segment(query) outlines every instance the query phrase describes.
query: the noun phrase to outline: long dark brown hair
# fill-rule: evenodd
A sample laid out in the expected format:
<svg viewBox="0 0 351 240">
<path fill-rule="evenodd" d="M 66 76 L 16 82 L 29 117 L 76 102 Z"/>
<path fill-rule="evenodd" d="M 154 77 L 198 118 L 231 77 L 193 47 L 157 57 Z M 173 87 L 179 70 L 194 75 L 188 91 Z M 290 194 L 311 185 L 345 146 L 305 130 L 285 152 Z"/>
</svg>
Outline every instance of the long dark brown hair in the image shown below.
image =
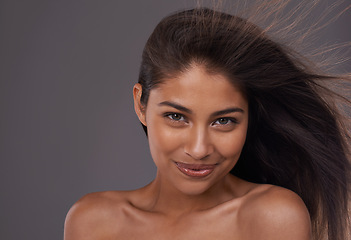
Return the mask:
<svg viewBox="0 0 351 240">
<path fill-rule="evenodd" d="M 266 183 L 281 186 L 296 192 L 304 201 L 309 211 L 313 228 L 314 239 L 346 240 L 349 223 L 348 209 L 350 177 L 350 165 L 347 142 L 349 138 L 342 124 L 336 107 L 327 98 L 334 95 L 322 82 L 338 79 L 313 70 L 289 49 L 268 37 L 265 31 L 243 18 L 206 8 L 196 8 L 175 13 L 163 19 L 157 26 L 148 40 L 143 52 L 139 80 L 143 90 L 141 100 L 146 107 L 150 90 L 166 79 L 185 71 L 194 63 L 204 66 L 207 71 L 224 74 L 237 85 L 241 86 L 249 101 L 249 128 L 246 142 L 238 162 L 231 173 L 248 181 L 259 183 Z"/>
</svg>

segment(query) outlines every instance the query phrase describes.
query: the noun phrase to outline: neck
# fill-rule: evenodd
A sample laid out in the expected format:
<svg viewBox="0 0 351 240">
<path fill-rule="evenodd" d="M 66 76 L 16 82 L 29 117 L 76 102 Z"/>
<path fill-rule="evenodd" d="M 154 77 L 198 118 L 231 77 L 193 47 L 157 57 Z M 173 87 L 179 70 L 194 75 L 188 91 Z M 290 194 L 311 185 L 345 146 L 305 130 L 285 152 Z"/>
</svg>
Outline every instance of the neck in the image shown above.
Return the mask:
<svg viewBox="0 0 351 240">
<path fill-rule="evenodd" d="M 238 193 L 235 188 L 235 185 L 238 185 L 238 180 L 235 176 L 228 175 L 219 181 L 204 192 L 197 194 L 186 194 L 163 180 L 158 174 L 153 182 L 149 185 L 146 188 L 150 200 L 148 206 L 148 210 L 155 212 L 159 212 L 168 215 L 182 215 L 187 213 L 209 209 L 217 206 L 236 197 Z"/>
</svg>

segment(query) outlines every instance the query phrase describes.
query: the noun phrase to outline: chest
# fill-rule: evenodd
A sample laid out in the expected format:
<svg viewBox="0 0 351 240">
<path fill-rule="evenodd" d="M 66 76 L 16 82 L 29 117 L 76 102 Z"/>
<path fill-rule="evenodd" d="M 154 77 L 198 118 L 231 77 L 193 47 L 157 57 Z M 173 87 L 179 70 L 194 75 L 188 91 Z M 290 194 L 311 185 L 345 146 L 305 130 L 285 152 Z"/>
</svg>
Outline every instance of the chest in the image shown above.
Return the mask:
<svg viewBox="0 0 351 240">
<path fill-rule="evenodd" d="M 124 226 L 117 239 L 127 239 L 164 240 L 212 240 L 214 239 L 219 240 L 224 239 L 239 240 L 239 233 L 237 217 L 235 213 L 231 214 L 201 213 L 203 214 L 192 214 L 175 219 L 157 216 L 153 216 L 146 219 L 141 218 L 139 219 L 132 219 L 125 221 Z"/>
</svg>

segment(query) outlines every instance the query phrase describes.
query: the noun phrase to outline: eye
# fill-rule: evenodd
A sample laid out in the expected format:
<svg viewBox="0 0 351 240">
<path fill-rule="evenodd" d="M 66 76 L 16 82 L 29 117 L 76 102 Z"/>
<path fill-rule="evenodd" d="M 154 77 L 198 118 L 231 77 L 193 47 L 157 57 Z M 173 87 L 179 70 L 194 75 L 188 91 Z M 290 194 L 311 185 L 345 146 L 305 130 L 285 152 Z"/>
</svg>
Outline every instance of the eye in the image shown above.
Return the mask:
<svg viewBox="0 0 351 240">
<path fill-rule="evenodd" d="M 165 115 L 167 116 L 166 117 L 170 118 L 171 120 L 178 121 L 183 121 L 185 120 L 183 115 L 182 114 L 174 113 L 169 113 Z"/>
<path fill-rule="evenodd" d="M 221 118 L 220 118 L 215 121 L 214 121 L 212 125 L 230 125 L 236 123 L 237 123 L 236 119 L 232 118 L 225 117 Z"/>
<path fill-rule="evenodd" d="M 217 122 L 222 125 L 227 124 L 228 124 L 228 123 L 230 120 L 226 118 L 221 118 L 216 121 Z"/>
</svg>

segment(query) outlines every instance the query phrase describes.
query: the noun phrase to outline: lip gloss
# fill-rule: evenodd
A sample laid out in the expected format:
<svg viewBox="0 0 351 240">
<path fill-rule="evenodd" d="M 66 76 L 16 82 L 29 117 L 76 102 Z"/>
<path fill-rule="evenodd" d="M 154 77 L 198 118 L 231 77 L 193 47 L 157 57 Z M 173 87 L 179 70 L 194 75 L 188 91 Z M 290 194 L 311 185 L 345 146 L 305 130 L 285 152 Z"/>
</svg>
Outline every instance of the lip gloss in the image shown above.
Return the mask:
<svg viewBox="0 0 351 240">
<path fill-rule="evenodd" d="M 179 170 L 184 174 L 190 177 L 201 178 L 205 177 L 212 173 L 216 165 L 217 164 L 189 164 L 177 162 L 175 162 L 176 165 Z"/>
</svg>

